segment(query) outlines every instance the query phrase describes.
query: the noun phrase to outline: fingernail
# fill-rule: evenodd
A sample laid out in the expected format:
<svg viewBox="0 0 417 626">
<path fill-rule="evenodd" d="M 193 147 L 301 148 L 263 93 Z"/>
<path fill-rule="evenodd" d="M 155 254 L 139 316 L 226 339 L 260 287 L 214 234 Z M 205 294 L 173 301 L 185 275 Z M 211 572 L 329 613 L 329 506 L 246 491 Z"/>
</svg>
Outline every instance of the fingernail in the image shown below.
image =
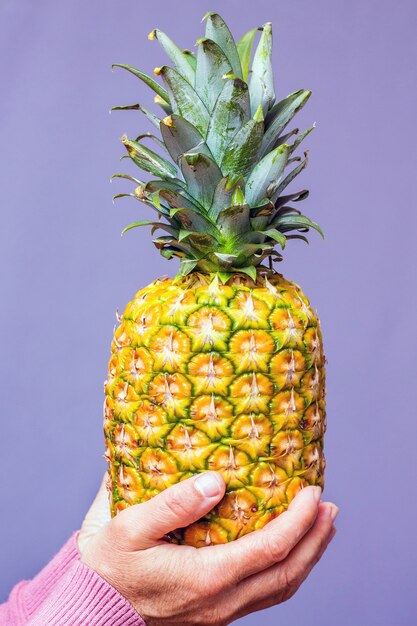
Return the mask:
<svg viewBox="0 0 417 626">
<path fill-rule="evenodd" d="M 330 515 L 333 522 L 334 522 L 337 517 L 339 513 L 339 508 L 335 505 L 333 503 L 330 509 Z"/>
<path fill-rule="evenodd" d="M 316 486 L 314 487 L 313 488 L 313 496 L 316 503 L 318 503 L 320 500 L 322 493 L 322 491 L 320 487 Z"/>
<path fill-rule="evenodd" d="M 207 497 L 212 497 L 216 496 L 220 493 L 221 489 L 220 479 L 218 475 L 212 472 L 207 472 L 202 474 L 196 479 L 194 484 L 196 489 L 199 491 L 202 496 Z"/>
</svg>

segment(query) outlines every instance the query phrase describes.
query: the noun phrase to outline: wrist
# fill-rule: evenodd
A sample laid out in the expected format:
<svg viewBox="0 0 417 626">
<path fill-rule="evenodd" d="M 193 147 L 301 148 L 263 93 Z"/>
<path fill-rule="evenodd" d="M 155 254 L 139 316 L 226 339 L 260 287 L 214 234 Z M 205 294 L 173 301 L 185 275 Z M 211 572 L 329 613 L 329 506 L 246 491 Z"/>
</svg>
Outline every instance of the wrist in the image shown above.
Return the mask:
<svg viewBox="0 0 417 626">
<path fill-rule="evenodd" d="M 64 623 L 87 623 L 91 626 L 145 626 L 144 622 L 129 602 L 113 587 L 96 572 L 84 563 L 77 559 L 71 565 L 65 574 L 55 587 L 48 602 L 42 604 L 29 622 L 30 626 L 57 626 Z"/>
</svg>

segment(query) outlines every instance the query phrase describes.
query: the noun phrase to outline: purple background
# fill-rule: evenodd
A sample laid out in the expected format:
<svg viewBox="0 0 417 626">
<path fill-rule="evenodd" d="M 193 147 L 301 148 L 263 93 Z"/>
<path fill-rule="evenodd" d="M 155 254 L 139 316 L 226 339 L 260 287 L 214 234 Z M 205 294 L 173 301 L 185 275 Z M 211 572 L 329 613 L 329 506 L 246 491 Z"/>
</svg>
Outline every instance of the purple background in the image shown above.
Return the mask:
<svg viewBox="0 0 417 626">
<path fill-rule="evenodd" d="M 198 0 L 135 2 L 68 0 L 2 0 L 0 11 L 2 73 L 0 111 L 2 161 L 0 169 L 1 185 L 1 438 L 0 599 L 4 599 L 13 584 L 36 573 L 80 523 L 103 474 L 101 419 L 102 392 L 116 307 L 122 308 L 138 289 L 162 273 L 173 273 L 176 267 L 160 258 L 144 229 L 119 238 L 122 227 L 147 210 L 128 200 L 113 207 L 110 196 L 127 188 L 123 181 L 108 185 L 109 176 L 130 166 L 117 160 L 123 152 L 118 139 L 124 131 L 132 134 L 146 128 L 145 119 L 135 112 L 107 114 L 112 105 L 136 102 L 151 103 L 150 91 L 128 73 L 110 71 L 111 62 L 127 62 L 149 72 L 164 59 L 157 43 L 147 42 L 147 33 L 157 25 L 185 47 L 203 33 L 199 21 L 207 9 L 219 10 L 238 34 L 269 19 L 274 23 L 276 86 L 280 97 L 301 87 L 313 89 L 313 97 L 300 116 L 299 124 L 319 123 L 308 141 L 311 161 L 301 184 L 312 189 L 306 210 L 326 231 L 325 243 L 313 234 L 310 247 L 293 241 L 279 270 L 302 285 L 322 317 L 328 360 L 327 496 L 341 505 L 338 537 L 300 592 L 287 604 L 241 620 L 241 624 L 336 626 L 404 626 L 415 622 L 416 512 L 415 494 L 416 416 L 415 215 L 416 135 L 416 6 L 414 0 L 341 0 L 241 1 Z"/>
</svg>

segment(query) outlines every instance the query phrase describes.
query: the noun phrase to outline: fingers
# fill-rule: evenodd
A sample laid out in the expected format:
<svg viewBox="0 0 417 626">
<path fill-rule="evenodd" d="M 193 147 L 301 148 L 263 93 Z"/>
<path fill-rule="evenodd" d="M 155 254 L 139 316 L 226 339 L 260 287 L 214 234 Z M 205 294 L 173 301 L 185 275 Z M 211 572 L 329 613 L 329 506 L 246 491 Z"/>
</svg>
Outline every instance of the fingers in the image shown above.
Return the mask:
<svg viewBox="0 0 417 626">
<path fill-rule="evenodd" d="M 318 514 L 313 526 L 290 553 L 285 560 L 273 566 L 242 581 L 236 589 L 236 597 L 233 601 L 239 614 L 245 614 L 249 611 L 260 610 L 287 600 L 294 594 L 324 553 L 336 532 L 333 524 L 338 512 L 337 507 L 330 503 L 321 503 Z"/>
<path fill-rule="evenodd" d="M 285 570 L 287 578 L 291 581 L 298 581 L 300 585 L 321 557 L 334 535 L 336 531 L 333 525 L 338 513 L 338 507 L 331 503 L 322 503 L 319 508 L 319 512 L 316 522 L 312 528 L 299 543 L 281 565 Z"/>
<path fill-rule="evenodd" d="M 209 512 L 220 500 L 223 496 L 225 491 L 225 484 L 221 475 L 215 472 L 209 471 L 179 483 L 167 489 L 148 501 L 141 504 L 132 506 L 120 513 L 111 523 L 128 550 L 138 550 L 147 548 L 157 544 L 167 533 L 190 524 Z"/>
<path fill-rule="evenodd" d="M 207 551 L 207 558 L 215 560 L 215 567 L 218 571 L 218 575 L 223 579 L 226 574 L 236 583 L 251 575 L 264 570 L 285 559 L 290 552 L 313 525 L 317 516 L 321 492 L 320 487 L 306 487 L 300 491 L 291 503 L 288 510 L 270 522 L 262 529 L 244 536 L 230 544 L 210 547 Z"/>
</svg>

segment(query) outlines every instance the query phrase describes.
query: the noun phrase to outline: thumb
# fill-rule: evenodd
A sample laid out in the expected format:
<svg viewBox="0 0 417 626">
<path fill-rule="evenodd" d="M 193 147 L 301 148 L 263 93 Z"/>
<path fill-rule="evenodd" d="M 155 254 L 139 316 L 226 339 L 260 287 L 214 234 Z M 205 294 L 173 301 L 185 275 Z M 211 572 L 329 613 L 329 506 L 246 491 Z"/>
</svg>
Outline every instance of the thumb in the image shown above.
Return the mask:
<svg viewBox="0 0 417 626">
<path fill-rule="evenodd" d="M 118 545 L 123 541 L 123 547 L 129 550 L 141 550 L 158 544 L 164 535 L 178 528 L 187 526 L 209 512 L 220 500 L 223 496 L 225 491 L 225 484 L 221 475 L 213 471 L 209 471 L 181 482 L 165 490 L 153 498 L 141 504 L 134 505 L 120 512 L 111 522 L 112 530 L 118 533 Z"/>
</svg>

